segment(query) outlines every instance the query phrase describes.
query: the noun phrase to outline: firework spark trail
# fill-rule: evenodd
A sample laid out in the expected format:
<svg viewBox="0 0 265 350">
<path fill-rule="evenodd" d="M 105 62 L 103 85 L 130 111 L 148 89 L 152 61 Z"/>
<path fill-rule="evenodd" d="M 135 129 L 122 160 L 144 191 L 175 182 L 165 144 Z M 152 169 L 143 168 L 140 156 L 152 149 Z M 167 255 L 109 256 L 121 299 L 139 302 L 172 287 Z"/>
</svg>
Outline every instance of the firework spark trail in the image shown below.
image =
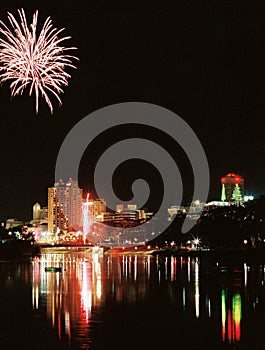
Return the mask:
<svg viewBox="0 0 265 350">
<path fill-rule="evenodd" d="M 79 60 L 78 58 L 63 52 L 76 49 L 76 47 L 66 47 L 62 46 L 62 42 L 71 38 L 70 36 L 59 38 L 59 34 L 65 29 L 60 29 L 54 28 L 50 17 L 47 18 L 38 36 L 37 31 L 38 11 L 34 12 L 32 24 L 28 26 L 24 10 L 18 10 L 20 20 L 20 24 L 11 13 L 8 13 L 8 17 L 12 30 L 0 20 L 0 60 L 0 83 L 10 81 L 11 96 L 22 95 L 25 89 L 28 88 L 30 97 L 35 92 L 36 108 L 36 115 L 38 112 L 40 95 L 44 98 L 50 109 L 53 114 L 53 108 L 49 93 L 55 96 L 61 106 L 62 102 L 58 94 L 63 93 L 62 87 L 68 85 L 68 80 L 71 76 L 65 70 L 66 67 L 76 68 L 72 63 L 73 59 Z"/>
</svg>

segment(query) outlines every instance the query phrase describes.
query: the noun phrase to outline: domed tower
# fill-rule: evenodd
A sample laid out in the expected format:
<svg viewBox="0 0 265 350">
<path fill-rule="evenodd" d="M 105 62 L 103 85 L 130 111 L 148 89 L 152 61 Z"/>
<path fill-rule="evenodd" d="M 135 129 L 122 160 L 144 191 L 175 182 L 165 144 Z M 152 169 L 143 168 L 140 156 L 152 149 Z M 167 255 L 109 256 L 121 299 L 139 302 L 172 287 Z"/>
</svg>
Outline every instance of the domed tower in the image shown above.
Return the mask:
<svg viewBox="0 0 265 350">
<path fill-rule="evenodd" d="M 241 176 L 233 173 L 229 173 L 224 177 L 221 178 L 222 189 L 221 196 L 221 201 L 231 202 L 235 202 L 239 203 L 243 201 L 244 191 L 244 178 Z"/>
<path fill-rule="evenodd" d="M 33 207 L 33 220 L 38 220 L 40 219 L 41 207 L 39 203 L 35 203 Z"/>
</svg>

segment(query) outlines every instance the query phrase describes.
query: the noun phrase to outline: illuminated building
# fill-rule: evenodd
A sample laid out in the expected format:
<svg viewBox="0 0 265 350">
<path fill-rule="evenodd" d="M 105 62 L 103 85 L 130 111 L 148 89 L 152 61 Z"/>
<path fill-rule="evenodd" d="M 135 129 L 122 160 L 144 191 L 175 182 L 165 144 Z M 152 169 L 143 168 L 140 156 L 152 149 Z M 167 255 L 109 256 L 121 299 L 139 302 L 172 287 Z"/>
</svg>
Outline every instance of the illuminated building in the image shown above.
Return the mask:
<svg viewBox="0 0 265 350">
<path fill-rule="evenodd" d="M 57 197 L 57 192 L 56 187 L 50 187 L 52 188 L 48 188 L 48 231 L 52 233 L 57 233 L 58 230 L 66 230 L 68 226 L 68 222 L 64 214 L 61 206 Z"/>
<path fill-rule="evenodd" d="M 147 213 L 146 214 L 144 210 L 133 210 L 125 209 L 125 210 L 112 213 L 107 212 L 102 214 L 103 218 L 101 219 L 107 224 L 109 224 L 116 227 L 121 227 L 134 226 L 146 222 L 148 215 L 148 219 L 154 214 L 152 213 Z"/>
<path fill-rule="evenodd" d="M 93 221 L 101 221 L 96 219 L 100 216 L 102 216 L 102 213 L 106 212 L 106 201 L 103 199 L 96 199 L 92 201 L 92 205 L 90 209 L 90 211 L 91 217 Z"/>
<path fill-rule="evenodd" d="M 21 221 L 13 218 L 11 219 L 7 219 L 6 222 L 6 229 L 12 228 L 16 227 L 21 226 L 24 224 L 23 221 Z"/>
<path fill-rule="evenodd" d="M 124 205 L 122 204 L 117 204 L 116 207 L 116 212 L 120 212 L 124 210 Z"/>
<path fill-rule="evenodd" d="M 186 210 L 184 206 L 177 206 L 175 205 L 168 208 L 168 213 L 170 217 L 170 219 L 174 218 L 172 217 L 178 214 L 186 213 Z"/>
<path fill-rule="evenodd" d="M 33 220 L 38 220 L 40 216 L 40 213 L 41 207 L 39 203 L 35 203 L 33 207 Z"/>
<path fill-rule="evenodd" d="M 128 204 L 127 207 L 128 210 L 135 210 L 136 212 L 137 208 L 137 205 L 135 204 Z"/>
<path fill-rule="evenodd" d="M 131 210 L 132 210 L 136 211 L 137 209 L 137 205 L 135 204 L 127 204 L 127 206 L 126 208 L 124 204 L 117 204 L 116 207 L 116 212 L 120 212 L 126 210 L 126 209 Z"/>
<path fill-rule="evenodd" d="M 48 219 L 48 207 L 44 207 L 42 208 L 39 203 L 35 203 L 33 207 L 33 220 L 30 221 L 31 224 L 35 225 L 44 224 L 42 223 L 47 223 Z"/>
<path fill-rule="evenodd" d="M 206 203 L 204 207 L 204 211 L 205 211 L 216 208 L 225 207 L 230 205 L 230 203 L 225 201 L 213 201 Z"/>
<path fill-rule="evenodd" d="M 80 228 L 82 220 L 82 190 L 78 186 L 78 182 L 73 180 L 72 178 L 69 178 L 68 182 L 65 183 L 62 179 L 58 182 L 53 185 L 55 186 L 48 189 L 48 228 L 49 232 L 57 232 L 57 229 L 63 230 L 68 228 L 70 226 L 77 230 Z"/>
<path fill-rule="evenodd" d="M 83 190 L 78 187 L 78 181 L 75 181 L 71 178 L 69 178 L 68 182 L 64 183 L 63 180 L 60 180 L 59 183 L 55 183 L 56 192 L 59 202 L 62 207 L 62 210 L 67 220 L 69 225 L 75 228 L 80 228 L 82 220 L 82 204 Z"/>
<path fill-rule="evenodd" d="M 189 208 L 187 208 L 188 215 L 186 216 L 189 217 L 191 219 L 198 220 L 202 211 L 203 211 L 205 204 L 205 202 L 201 202 L 201 201 L 197 199 L 198 200 L 192 201 Z"/>
<path fill-rule="evenodd" d="M 243 177 L 240 176 L 233 173 L 230 173 L 221 179 L 222 188 L 221 193 L 221 201 L 226 202 L 234 202 L 241 203 L 243 199 L 244 193 L 244 181 Z"/>
</svg>

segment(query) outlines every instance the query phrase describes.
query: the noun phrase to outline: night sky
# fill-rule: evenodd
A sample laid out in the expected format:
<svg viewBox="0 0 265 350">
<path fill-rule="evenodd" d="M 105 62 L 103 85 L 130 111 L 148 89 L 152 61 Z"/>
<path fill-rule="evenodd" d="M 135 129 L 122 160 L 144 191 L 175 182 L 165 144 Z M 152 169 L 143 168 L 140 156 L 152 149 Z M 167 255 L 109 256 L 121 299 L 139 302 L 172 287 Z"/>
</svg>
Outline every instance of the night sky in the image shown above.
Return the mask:
<svg viewBox="0 0 265 350">
<path fill-rule="evenodd" d="M 204 147 L 209 163 L 211 179 L 209 199 L 220 198 L 220 177 L 229 172 L 236 172 L 244 177 L 247 191 L 257 196 L 265 192 L 264 101 L 264 53 L 263 6 L 244 5 L 239 1 L 175 1 L 172 9 L 165 3 L 150 6 L 123 1 L 112 6 L 100 1 L 19 1 L 1 0 L 0 19 L 7 23 L 6 11 L 16 14 L 16 9 L 24 7 L 30 23 L 33 12 L 38 8 L 40 23 L 50 15 L 57 28 L 66 27 L 65 34 L 73 37 L 67 44 L 79 47 L 76 54 L 80 59 L 77 70 L 69 70 L 72 77 L 65 92 L 61 109 L 54 103 L 54 114 L 51 115 L 45 103 L 41 101 L 39 115 L 35 115 L 34 99 L 26 96 L 16 97 L 11 102 L 8 84 L 4 84 L 0 89 L 1 113 L 1 125 L 0 132 L 1 152 L 0 219 L 12 217 L 25 220 L 31 219 L 32 205 L 37 201 L 42 205 L 47 205 L 47 187 L 53 186 L 55 162 L 61 143 L 74 125 L 89 113 L 111 104 L 130 101 L 150 102 L 168 108 L 184 119 L 193 129 Z M 184 200 L 188 201 L 192 187 L 192 177 L 190 165 L 178 146 L 157 131 L 136 127 L 131 130 L 117 128 L 96 139 L 91 148 L 86 151 L 80 165 L 79 184 L 86 190 L 93 191 L 93 168 L 101 152 L 113 142 L 131 136 L 140 136 L 155 140 L 169 150 L 177 161 L 184 179 Z M 140 168 L 132 162 L 119 168 L 113 180 L 123 199 L 128 199 L 128 181 L 141 176 L 149 179 L 158 196 L 162 193 L 156 187 L 162 181 L 151 165 L 143 164 Z M 160 201 L 154 196 L 149 204 L 151 210 Z"/>
</svg>

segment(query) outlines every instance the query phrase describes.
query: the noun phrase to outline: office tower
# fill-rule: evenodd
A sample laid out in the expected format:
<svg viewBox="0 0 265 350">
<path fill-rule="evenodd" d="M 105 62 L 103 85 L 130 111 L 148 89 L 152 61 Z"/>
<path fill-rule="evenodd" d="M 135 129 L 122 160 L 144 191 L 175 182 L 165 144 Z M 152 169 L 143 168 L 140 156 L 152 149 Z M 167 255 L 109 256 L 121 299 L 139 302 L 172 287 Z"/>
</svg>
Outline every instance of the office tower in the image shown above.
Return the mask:
<svg viewBox="0 0 265 350">
<path fill-rule="evenodd" d="M 52 232 L 56 232 L 57 229 L 63 230 L 71 227 L 77 230 L 80 229 L 82 222 L 82 197 L 83 191 L 78 186 L 78 182 L 73 180 L 72 178 L 69 178 L 68 182 L 65 183 L 62 179 L 58 182 L 53 185 L 55 186 L 48 189 L 48 231 Z"/>
</svg>

